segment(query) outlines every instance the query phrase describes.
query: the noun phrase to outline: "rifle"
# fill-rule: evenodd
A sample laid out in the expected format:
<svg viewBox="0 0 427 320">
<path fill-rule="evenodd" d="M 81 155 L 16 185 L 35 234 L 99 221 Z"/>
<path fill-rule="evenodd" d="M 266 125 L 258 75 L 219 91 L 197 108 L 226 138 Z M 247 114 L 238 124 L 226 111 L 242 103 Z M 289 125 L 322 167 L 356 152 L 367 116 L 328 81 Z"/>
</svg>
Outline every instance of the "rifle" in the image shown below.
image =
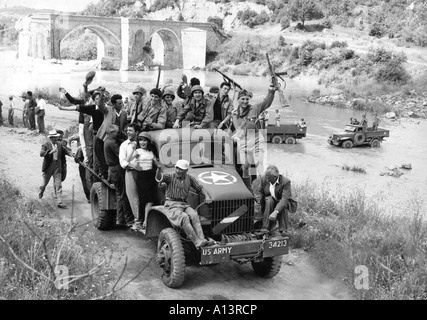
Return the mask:
<svg viewBox="0 0 427 320">
<path fill-rule="evenodd" d="M 278 73 L 276 73 L 271 64 L 269 58 L 268 53 L 266 53 L 267 63 L 268 61 L 269 72 L 272 78 L 273 85 L 276 90 L 278 91 L 279 95 L 279 99 L 281 104 L 284 109 L 284 107 L 288 107 L 290 106 L 286 99 L 283 91 L 280 87 L 280 85 L 277 78 L 279 78 L 283 81 L 285 82 L 285 80 L 280 76 L 288 74 L 286 72 Z"/>
<path fill-rule="evenodd" d="M 159 89 L 159 85 L 161 70 L 161 66 L 159 63 L 158 68 L 158 76 L 156 85 L 156 89 Z"/>
<path fill-rule="evenodd" d="M 241 86 L 236 82 L 220 71 L 216 68 L 213 68 L 213 70 L 219 73 L 223 76 L 224 80 L 228 81 L 229 83 L 235 85 L 233 86 L 240 88 L 238 89 L 243 90 Z"/>
</svg>

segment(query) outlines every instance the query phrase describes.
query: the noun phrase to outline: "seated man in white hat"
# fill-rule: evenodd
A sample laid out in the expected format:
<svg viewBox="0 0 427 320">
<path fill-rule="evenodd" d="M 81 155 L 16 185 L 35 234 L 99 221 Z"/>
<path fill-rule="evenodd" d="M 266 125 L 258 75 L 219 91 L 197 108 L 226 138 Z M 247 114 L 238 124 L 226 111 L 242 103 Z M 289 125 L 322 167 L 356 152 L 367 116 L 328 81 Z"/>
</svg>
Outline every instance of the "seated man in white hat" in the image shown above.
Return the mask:
<svg viewBox="0 0 427 320">
<path fill-rule="evenodd" d="M 196 178 L 187 173 L 189 168 L 189 161 L 181 159 L 183 160 L 178 160 L 175 166 L 176 170 L 174 173 L 161 173 L 162 169 L 159 164 L 156 174 L 156 181 L 165 183 L 167 185 L 166 190 L 166 200 L 164 205 L 167 217 L 173 225 L 182 229 L 197 248 L 208 245 L 213 245 L 214 241 L 205 239 L 197 211 L 192 208 L 187 202 L 187 199 L 191 186 L 199 193 L 204 193 L 206 203 L 211 203 L 212 201 L 209 195 L 203 187 L 199 183 Z"/>
<path fill-rule="evenodd" d="M 74 154 L 66 147 L 62 143 L 58 143 L 58 139 L 60 135 L 56 130 L 51 130 L 48 134 L 49 140 L 44 143 L 41 148 L 40 156 L 44 158 L 42 169 L 43 185 L 39 189 L 39 198 L 42 199 L 45 189 L 53 175 L 55 192 L 57 197 L 58 203 L 58 207 L 63 209 L 67 207 L 62 203 L 62 183 L 61 179 L 62 167 L 61 159 L 63 154 L 65 154 L 71 157 L 74 157 Z"/>
</svg>

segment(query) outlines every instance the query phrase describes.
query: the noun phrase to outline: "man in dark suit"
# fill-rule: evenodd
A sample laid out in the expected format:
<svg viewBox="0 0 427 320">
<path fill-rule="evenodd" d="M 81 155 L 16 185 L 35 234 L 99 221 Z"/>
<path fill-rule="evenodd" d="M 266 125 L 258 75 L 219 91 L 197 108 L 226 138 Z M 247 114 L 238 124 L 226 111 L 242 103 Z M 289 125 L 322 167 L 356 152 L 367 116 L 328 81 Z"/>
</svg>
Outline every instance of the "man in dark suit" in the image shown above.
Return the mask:
<svg viewBox="0 0 427 320">
<path fill-rule="evenodd" d="M 269 165 L 266 170 L 265 175 L 260 178 L 260 182 L 254 190 L 255 196 L 258 202 L 260 203 L 263 214 L 263 220 L 262 231 L 276 231 L 277 220 L 279 224 L 279 232 L 285 232 L 289 226 L 288 214 L 289 200 L 292 196 L 291 191 L 291 181 L 287 178 L 280 174 L 277 167 L 273 165 Z"/>
<path fill-rule="evenodd" d="M 63 153 L 67 154 L 68 156 L 73 157 L 73 153 L 61 143 L 57 142 L 59 135 L 55 130 L 51 130 L 48 135 L 49 141 L 42 144 L 40 155 L 42 157 L 44 157 L 42 168 L 43 185 L 39 189 L 39 198 L 42 199 L 45 189 L 49 182 L 51 177 L 53 176 L 54 182 L 54 186 L 57 197 L 58 203 L 58 207 L 63 209 L 67 207 L 62 203 L 62 188 L 61 175 L 62 169 L 61 158 Z"/>
</svg>

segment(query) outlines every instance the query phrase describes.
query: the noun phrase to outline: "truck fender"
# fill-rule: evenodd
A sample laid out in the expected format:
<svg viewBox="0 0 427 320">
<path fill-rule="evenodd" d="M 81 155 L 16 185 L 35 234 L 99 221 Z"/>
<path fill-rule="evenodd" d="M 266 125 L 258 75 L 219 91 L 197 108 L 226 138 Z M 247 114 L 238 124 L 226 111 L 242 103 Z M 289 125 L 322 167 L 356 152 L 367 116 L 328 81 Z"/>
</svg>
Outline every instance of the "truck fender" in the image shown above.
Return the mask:
<svg viewBox="0 0 427 320">
<path fill-rule="evenodd" d="M 153 238 L 158 237 L 161 231 L 166 228 L 175 228 L 170 222 L 165 213 L 166 209 L 161 205 L 157 206 L 153 206 L 149 212 L 148 212 L 146 224 L 146 238 Z"/>
</svg>

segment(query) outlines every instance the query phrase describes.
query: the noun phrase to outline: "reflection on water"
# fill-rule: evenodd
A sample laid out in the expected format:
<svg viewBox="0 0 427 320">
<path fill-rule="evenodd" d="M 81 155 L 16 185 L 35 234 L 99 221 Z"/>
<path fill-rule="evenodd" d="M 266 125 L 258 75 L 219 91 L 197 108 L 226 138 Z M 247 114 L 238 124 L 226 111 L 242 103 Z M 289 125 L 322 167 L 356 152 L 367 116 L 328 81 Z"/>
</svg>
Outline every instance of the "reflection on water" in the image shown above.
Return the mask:
<svg viewBox="0 0 427 320">
<path fill-rule="evenodd" d="M 419 197 L 426 202 L 427 176 L 427 120 L 404 121 L 400 124 L 384 121 L 379 126 L 390 130 L 390 137 L 378 148 L 362 147 L 347 149 L 331 146 L 326 141 L 333 132 L 341 132 L 351 117 L 361 118 L 362 112 L 306 103 L 300 100 L 300 96 L 311 94 L 314 89 L 320 89 L 322 93 L 326 93 L 327 89 L 319 87 L 314 81 L 287 80 L 286 95 L 291 104 L 290 108 L 280 109 L 283 122 L 294 123 L 304 117 L 308 125 L 307 137 L 298 141 L 296 145 L 278 145 L 268 144 L 268 163 L 276 164 L 282 172 L 289 176 L 294 183 L 305 183 L 308 179 L 320 185 L 326 183 L 331 192 L 338 194 L 353 192 L 357 188 L 363 189 L 368 195 L 383 199 L 389 213 L 399 214 L 414 197 Z M 87 71 L 64 74 L 43 74 L 19 73 L 8 71 L 1 78 L 0 93 L 18 95 L 24 91 L 47 87 L 53 93 L 58 92 L 58 87 L 63 85 L 69 92 L 76 93 L 80 91 Z M 103 85 L 112 93 L 119 93 L 130 97 L 133 87 L 142 83 L 148 90 L 156 84 L 158 71 L 142 72 L 98 71 L 92 86 Z M 175 86 L 181 81 L 181 77 L 184 72 L 189 80 L 193 77 L 198 77 L 205 88 L 219 84 L 223 81 L 222 76 L 215 72 L 172 70 L 162 70 L 160 81 L 161 85 L 168 79 L 172 79 Z M 266 77 L 232 76 L 240 85 L 254 93 L 253 103 L 260 102 L 267 93 L 270 81 Z M 386 167 L 394 165 L 400 166 L 405 163 L 412 163 L 413 170 L 404 170 L 404 175 L 399 178 L 379 175 L 387 170 Z M 364 167 L 367 173 L 363 174 L 342 170 L 343 165 Z M 274 111 L 280 106 L 277 96 L 270 110 L 270 123 L 274 123 Z M 371 124 L 372 118 L 368 113 L 368 119 Z"/>
</svg>

